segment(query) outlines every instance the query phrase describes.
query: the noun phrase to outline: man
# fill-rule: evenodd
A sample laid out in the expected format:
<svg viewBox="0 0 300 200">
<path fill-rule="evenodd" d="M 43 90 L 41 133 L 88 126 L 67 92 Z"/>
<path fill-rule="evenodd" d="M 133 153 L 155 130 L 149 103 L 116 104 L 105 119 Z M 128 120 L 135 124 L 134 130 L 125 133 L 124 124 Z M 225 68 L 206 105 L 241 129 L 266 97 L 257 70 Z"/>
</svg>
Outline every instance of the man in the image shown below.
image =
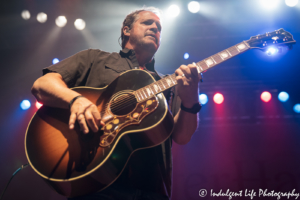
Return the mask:
<svg viewBox="0 0 300 200">
<path fill-rule="evenodd" d="M 109 53 L 98 50 L 86 50 L 74 55 L 55 65 L 51 66 L 43 71 L 45 75 L 36 80 L 32 88 L 32 92 L 38 101 L 48 106 L 70 109 L 71 113 L 69 123 L 69 128 L 73 130 L 76 120 L 79 124 L 81 129 L 85 134 L 91 131 L 96 132 L 106 123 L 101 120 L 100 114 L 95 105 L 75 91 L 69 89 L 70 87 L 81 86 L 103 87 L 108 84 L 117 77 L 119 73 L 135 68 L 146 70 L 153 74 L 156 79 L 160 78 L 154 69 L 154 61 L 153 57 L 160 45 L 161 33 L 162 29 L 160 19 L 153 8 L 146 8 L 136 11 L 128 15 L 125 19 L 121 30 L 122 46 L 123 50 L 118 53 Z M 157 147 L 135 152 L 132 159 L 138 159 L 142 160 L 137 167 L 133 164 L 129 163 L 124 171 L 117 181 L 101 192 L 84 197 L 78 197 L 78 199 L 138 199 L 167 199 L 170 197 L 171 179 L 171 154 L 171 144 L 170 139 L 163 144 Z M 171 136 L 172 140 L 178 144 L 184 144 L 188 143 L 196 129 L 198 124 L 197 113 L 200 109 L 198 98 L 198 84 L 200 76 L 195 65 L 181 65 L 176 71 L 176 79 L 178 83 L 176 91 L 181 100 L 181 107 L 174 117 L 174 128 Z"/>
</svg>

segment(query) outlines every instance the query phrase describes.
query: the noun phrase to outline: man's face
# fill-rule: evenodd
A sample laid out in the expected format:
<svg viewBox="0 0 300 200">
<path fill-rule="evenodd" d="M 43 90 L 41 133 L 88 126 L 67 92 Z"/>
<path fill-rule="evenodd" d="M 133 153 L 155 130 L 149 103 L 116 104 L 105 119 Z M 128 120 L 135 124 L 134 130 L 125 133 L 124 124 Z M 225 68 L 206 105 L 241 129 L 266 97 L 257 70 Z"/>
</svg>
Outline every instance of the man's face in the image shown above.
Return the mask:
<svg viewBox="0 0 300 200">
<path fill-rule="evenodd" d="M 133 47 L 142 48 L 152 51 L 153 51 L 154 54 L 158 49 L 160 45 L 161 28 L 160 19 L 157 15 L 151 12 L 147 11 L 142 11 L 141 13 L 140 11 L 138 18 L 134 23 L 130 31 L 130 34 L 129 41 Z"/>
</svg>

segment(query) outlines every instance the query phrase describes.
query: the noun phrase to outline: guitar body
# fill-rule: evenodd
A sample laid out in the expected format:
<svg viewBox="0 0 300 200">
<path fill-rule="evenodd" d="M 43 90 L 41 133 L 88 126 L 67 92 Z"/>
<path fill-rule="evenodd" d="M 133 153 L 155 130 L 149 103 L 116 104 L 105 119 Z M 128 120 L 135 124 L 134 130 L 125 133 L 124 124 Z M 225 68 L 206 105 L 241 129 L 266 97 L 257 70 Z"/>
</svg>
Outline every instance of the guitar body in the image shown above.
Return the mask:
<svg viewBox="0 0 300 200">
<path fill-rule="evenodd" d="M 55 108 L 44 106 L 39 109 L 33 117 L 28 127 L 25 138 L 25 147 L 26 155 L 32 168 L 48 183 L 59 193 L 68 197 L 74 197 L 83 195 L 102 190 L 114 182 L 121 174 L 131 156 L 136 150 L 153 147 L 162 143 L 170 137 L 173 127 L 173 118 L 168 110 L 168 106 L 164 95 L 161 93 L 141 102 L 132 101 L 132 92 L 152 83 L 156 82 L 150 74 L 142 70 L 131 70 L 123 73 L 109 85 L 104 88 L 97 88 L 79 87 L 73 89 L 87 98 L 97 106 L 105 123 L 104 127 L 96 133 L 82 134 L 77 123 L 74 130 L 70 130 L 68 126 L 70 111 L 66 109 Z M 119 109 L 122 104 L 125 109 Z"/>
</svg>

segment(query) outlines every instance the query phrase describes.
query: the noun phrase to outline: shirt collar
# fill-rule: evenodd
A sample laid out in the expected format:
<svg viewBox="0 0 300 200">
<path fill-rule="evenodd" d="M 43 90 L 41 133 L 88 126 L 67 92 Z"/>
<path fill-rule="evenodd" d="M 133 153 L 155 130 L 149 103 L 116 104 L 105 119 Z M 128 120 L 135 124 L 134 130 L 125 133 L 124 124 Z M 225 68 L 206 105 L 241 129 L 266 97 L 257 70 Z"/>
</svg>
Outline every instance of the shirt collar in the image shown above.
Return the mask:
<svg viewBox="0 0 300 200">
<path fill-rule="evenodd" d="M 125 48 L 121 50 L 120 49 L 120 54 L 125 57 L 129 58 L 132 62 L 137 62 L 136 55 L 135 56 L 135 51 L 133 49 L 129 49 Z M 155 62 L 154 57 L 151 62 L 146 64 L 146 68 L 151 71 L 155 71 L 154 66 Z M 137 64 L 138 66 L 138 63 Z"/>
</svg>

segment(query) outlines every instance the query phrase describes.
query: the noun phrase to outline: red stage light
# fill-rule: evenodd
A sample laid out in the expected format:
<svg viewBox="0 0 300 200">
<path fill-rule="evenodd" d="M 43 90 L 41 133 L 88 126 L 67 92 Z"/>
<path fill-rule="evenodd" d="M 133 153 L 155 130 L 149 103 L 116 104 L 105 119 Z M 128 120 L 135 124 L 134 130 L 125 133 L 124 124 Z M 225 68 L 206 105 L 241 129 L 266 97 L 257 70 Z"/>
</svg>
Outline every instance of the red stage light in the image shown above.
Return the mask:
<svg viewBox="0 0 300 200">
<path fill-rule="evenodd" d="M 42 104 L 37 101 L 36 101 L 35 105 L 38 110 L 43 104 Z"/>
<path fill-rule="evenodd" d="M 224 99 L 223 95 L 219 93 L 216 93 L 213 98 L 213 99 L 215 103 L 219 104 L 223 103 Z"/>
<path fill-rule="evenodd" d="M 265 91 L 265 93 L 264 91 L 261 95 L 261 100 L 265 102 L 269 102 L 270 101 L 272 97 L 270 93 Z"/>
</svg>

